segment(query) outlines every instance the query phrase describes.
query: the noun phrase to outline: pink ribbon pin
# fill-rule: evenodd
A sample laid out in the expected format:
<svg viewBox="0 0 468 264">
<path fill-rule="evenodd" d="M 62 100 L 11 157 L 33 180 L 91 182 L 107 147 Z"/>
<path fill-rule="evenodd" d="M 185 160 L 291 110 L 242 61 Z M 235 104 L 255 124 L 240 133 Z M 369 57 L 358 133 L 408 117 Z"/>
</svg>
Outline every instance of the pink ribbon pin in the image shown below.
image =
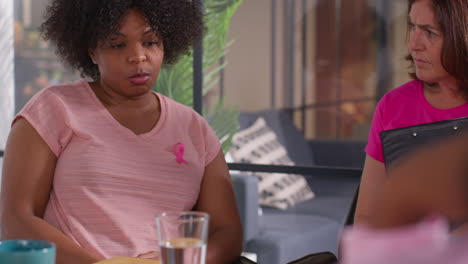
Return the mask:
<svg viewBox="0 0 468 264">
<path fill-rule="evenodd" d="M 174 147 L 173 152 L 176 157 L 178 163 L 184 163 L 188 164 L 189 162 L 185 160 L 184 159 L 183 157 L 185 149 L 184 148 L 184 144 L 179 142 Z"/>
</svg>

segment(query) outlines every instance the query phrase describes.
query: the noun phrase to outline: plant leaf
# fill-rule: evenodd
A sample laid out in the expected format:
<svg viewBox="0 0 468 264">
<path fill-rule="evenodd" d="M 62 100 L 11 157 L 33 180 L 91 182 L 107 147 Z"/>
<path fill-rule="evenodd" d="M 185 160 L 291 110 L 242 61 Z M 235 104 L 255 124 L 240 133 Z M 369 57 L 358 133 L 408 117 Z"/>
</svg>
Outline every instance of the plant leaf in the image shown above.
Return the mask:
<svg viewBox="0 0 468 264">
<path fill-rule="evenodd" d="M 204 22 L 207 29 L 203 38 L 203 95 L 206 95 L 215 87 L 219 80 L 219 74 L 225 67 L 228 63 L 219 64 L 220 59 L 226 56 L 228 48 L 232 45 L 233 41 L 226 40 L 231 18 L 243 0 L 204 0 L 205 12 Z M 193 107 L 193 56 L 191 51 L 189 54 L 181 57 L 174 65 L 170 66 L 165 65 L 162 69 L 153 90 L 169 97 L 180 103 Z M 215 103 L 211 108 L 205 110 L 205 116 L 221 141 L 222 145 L 223 151 L 227 151 L 232 141 L 232 137 L 238 131 L 238 117 L 239 113 L 236 107 L 225 105 L 223 98 L 218 98 Z"/>
</svg>

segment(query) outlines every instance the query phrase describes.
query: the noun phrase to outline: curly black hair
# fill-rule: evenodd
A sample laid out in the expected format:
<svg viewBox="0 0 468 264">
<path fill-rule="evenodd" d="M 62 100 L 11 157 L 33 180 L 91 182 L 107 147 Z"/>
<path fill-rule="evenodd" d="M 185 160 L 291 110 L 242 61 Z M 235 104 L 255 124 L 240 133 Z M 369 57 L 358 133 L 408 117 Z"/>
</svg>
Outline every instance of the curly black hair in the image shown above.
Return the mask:
<svg viewBox="0 0 468 264">
<path fill-rule="evenodd" d="M 189 0 L 52 0 L 46 9 L 45 21 L 40 28 L 45 40 L 50 40 L 56 47 L 56 53 L 61 57 L 63 61 L 81 72 L 82 77 L 89 77 L 97 81 L 100 77 L 98 67 L 92 61 L 89 55 L 89 49 L 95 49 L 99 42 L 103 41 L 118 30 L 121 24 L 121 20 L 128 10 L 132 8 L 139 10 L 143 13 L 152 29 L 160 35 L 164 45 L 164 63 L 171 64 L 175 62 L 179 56 L 188 52 L 191 44 L 200 38 L 204 29 L 203 20 L 203 15 L 200 9 Z"/>
</svg>

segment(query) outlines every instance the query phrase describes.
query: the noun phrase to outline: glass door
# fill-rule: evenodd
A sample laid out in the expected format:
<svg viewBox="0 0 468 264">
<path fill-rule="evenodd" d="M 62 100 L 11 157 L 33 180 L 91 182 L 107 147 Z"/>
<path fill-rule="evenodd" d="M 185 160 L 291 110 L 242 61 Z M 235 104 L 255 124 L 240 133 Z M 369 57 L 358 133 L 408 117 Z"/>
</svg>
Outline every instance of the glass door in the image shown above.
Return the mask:
<svg viewBox="0 0 468 264">
<path fill-rule="evenodd" d="M 3 149 L 4 151 L 6 141 L 14 111 L 14 94 L 13 55 L 13 0 L 0 0 L 0 37 L 0 60 L 2 63 L 0 66 L 0 168 L 2 167 L 3 159 Z M 1 169 L 0 171 L 0 180 L 1 178 Z"/>
<path fill-rule="evenodd" d="M 13 62 L 14 55 L 13 48 L 13 0 L 0 0 L 0 61 L 2 61 L 0 68 L 0 157 L 3 157 L 2 152 L 4 148 L 14 110 L 14 85 Z"/>
</svg>

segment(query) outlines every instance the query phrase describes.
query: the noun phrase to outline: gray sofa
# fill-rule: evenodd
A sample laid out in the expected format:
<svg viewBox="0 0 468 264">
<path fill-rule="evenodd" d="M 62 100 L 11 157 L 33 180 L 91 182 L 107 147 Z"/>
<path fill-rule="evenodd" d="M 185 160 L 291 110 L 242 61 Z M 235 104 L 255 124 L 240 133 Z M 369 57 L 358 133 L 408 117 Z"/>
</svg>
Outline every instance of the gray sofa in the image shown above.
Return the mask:
<svg viewBox="0 0 468 264">
<path fill-rule="evenodd" d="M 360 176 L 365 156 L 364 150 L 365 142 L 347 141 L 334 141 L 320 140 L 306 141 L 301 133 L 294 126 L 286 112 L 275 110 L 270 110 L 265 112 L 253 113 L 241 113 L 239 120 L 241 129 L 248 127 L 260 116 L 264 118 L 269 126 L 277 133 L 279 140 L 286 148 L 291 158 L 297 166 L 290 168 L 292 172 L 299 172 L 305 176 L 311 188 L 317 196 L 313 199 L 306 201 L 286 210 L 262 207 L 262 215 L 258 213 L 257 179 L 253 176 L 241 172 L 231 173 L 238 206 L 244 229 L 244 251 L 257 254 L 257 261 L 261 264 L 283 264 L 312 253 L 327 251 L 337 254 L 338 244 L 338 235 L 345 223 L 355 192 L 360 180 Z M 287 167 L 277 168 L 288 171 Z M 266 170 L 276 169 L 269 166 Z"/>
</svg>

